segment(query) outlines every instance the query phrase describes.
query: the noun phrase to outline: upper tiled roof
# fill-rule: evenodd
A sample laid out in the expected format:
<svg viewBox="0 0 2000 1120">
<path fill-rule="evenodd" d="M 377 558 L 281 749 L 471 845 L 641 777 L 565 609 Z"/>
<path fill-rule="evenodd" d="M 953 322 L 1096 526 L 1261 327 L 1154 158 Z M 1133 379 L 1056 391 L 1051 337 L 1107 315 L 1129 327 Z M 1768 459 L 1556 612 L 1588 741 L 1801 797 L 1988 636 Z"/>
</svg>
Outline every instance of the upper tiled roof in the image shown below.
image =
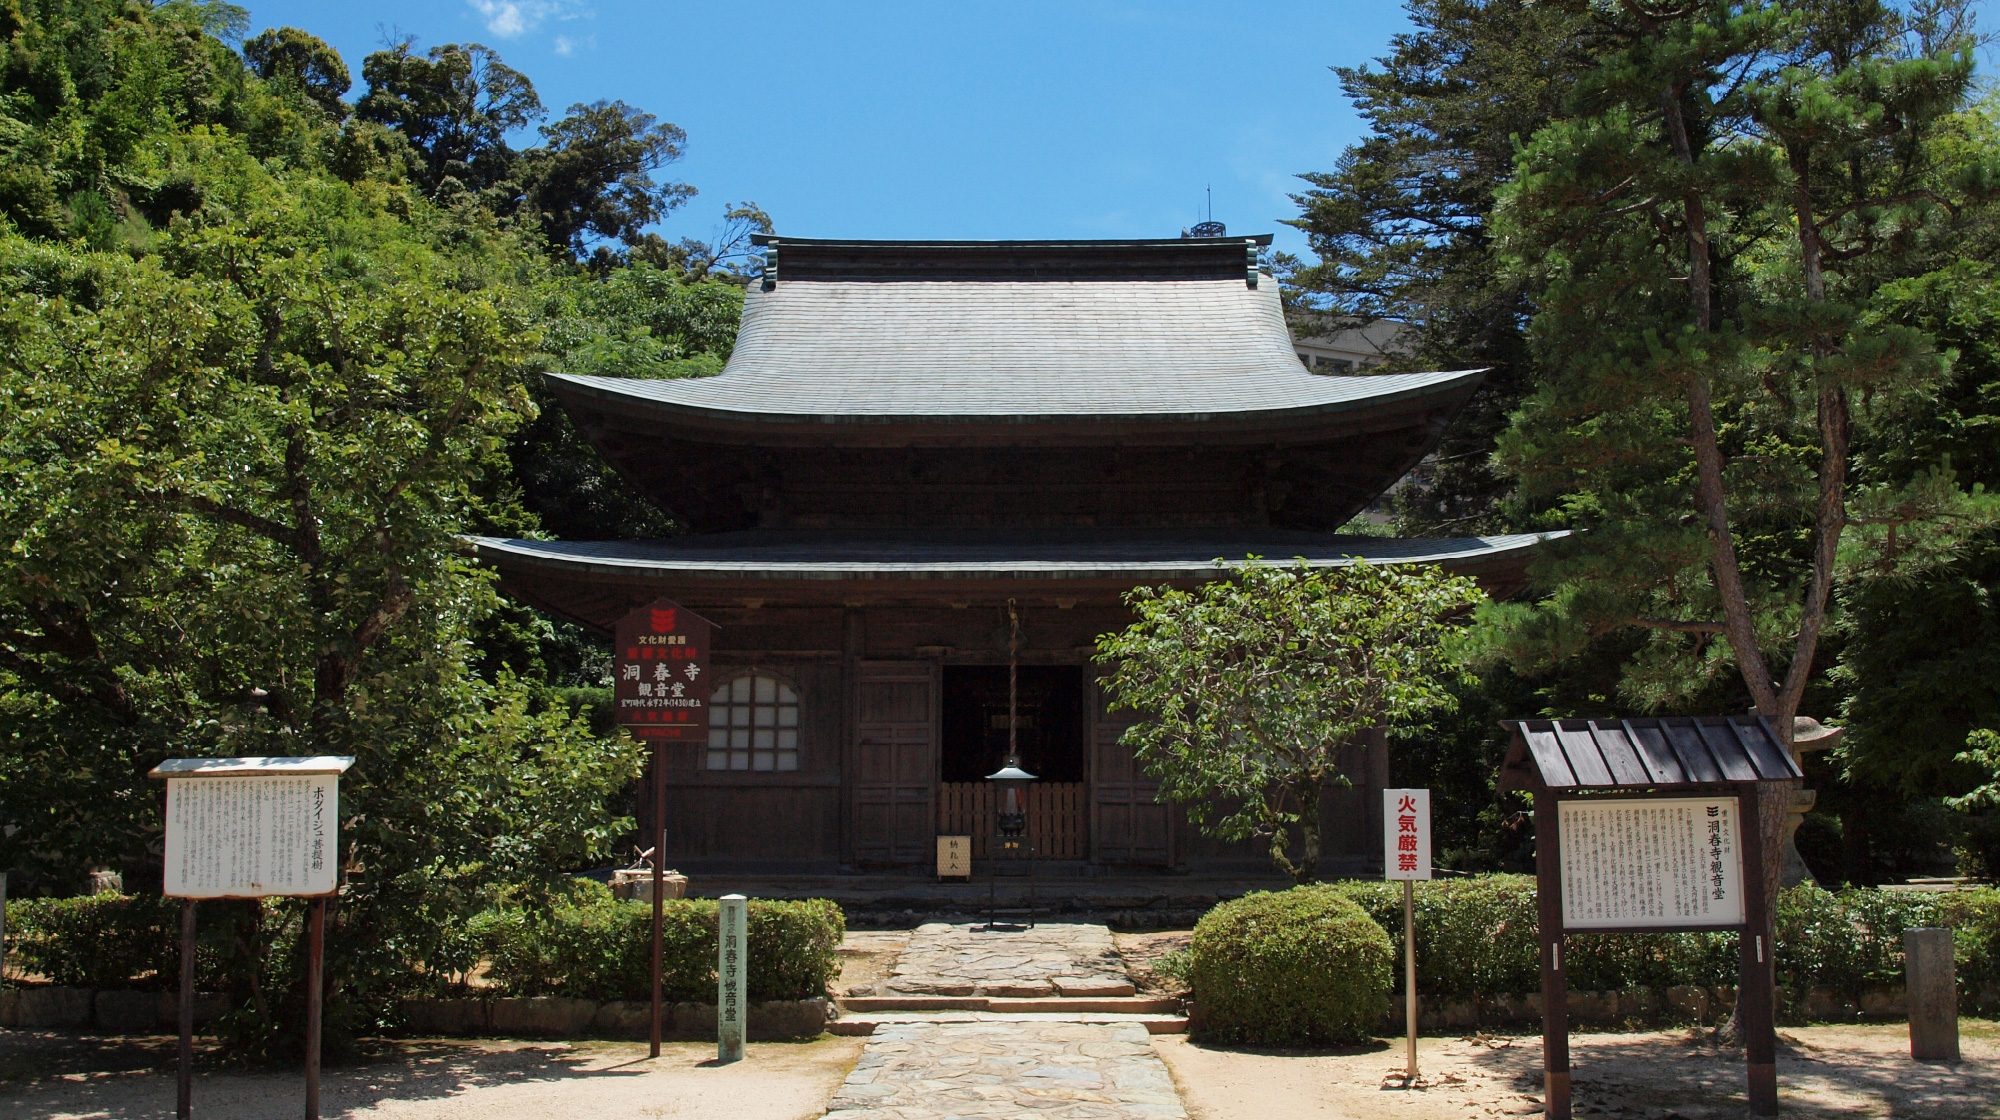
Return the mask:
<svg viewBox="0 0 2000 1120">
<path fill-rule="evenodd" d="M 1290 342 L 1275 283 L 1247 284 L 1244 278 L 1167 278 L 1146 269 L 1152 243 L 1102 243 L 1106 262 L 1138 261 L 1121 274 L 1078 280 L 1075 265 L 1092 261 L 1092 243 L 925 243 L 921 256 L 906 244 L 838 243 L 845 257 L 808 269 L 806 249 L 831 254 L 830 244 L 779 242 L 783 262 L 774 286 L 749 290 L 735 350 L 724 371 L 713 378 L 661 380 L 557 376 L 563 395 L 649 411 L 763 422 L 1203 421 L 1225 416 L 1337 413 L 1429 398 L 1460 397 L 1480 378 L 1476 371 L 1352 377 L 1314 375 L 1302 367 Z M 1247 238 L 1203 250 L 1242 253 Z M 910 258 L 909 277 L 896 273 L 899 252 Z M 967 271 L 951 271 L 954 254 L 969 262 Z M 1011 256 L 994 247 L 1023 246 Z"/>
</svg>

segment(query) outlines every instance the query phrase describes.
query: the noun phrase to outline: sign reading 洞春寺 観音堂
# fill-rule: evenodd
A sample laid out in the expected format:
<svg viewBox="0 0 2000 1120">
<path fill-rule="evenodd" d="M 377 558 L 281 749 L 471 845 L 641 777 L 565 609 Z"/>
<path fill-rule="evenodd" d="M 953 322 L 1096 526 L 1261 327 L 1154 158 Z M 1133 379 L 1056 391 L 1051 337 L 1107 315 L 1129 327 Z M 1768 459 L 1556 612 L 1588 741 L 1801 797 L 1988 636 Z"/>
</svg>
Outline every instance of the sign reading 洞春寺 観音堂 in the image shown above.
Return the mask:
<svg viewBox="0 0 2000 1120">
<path fill-rule="evenodd" d="M 669 600 L 660 599 L 625 616 L 617 626 L 614 722 L 641 738 L 706 743 L 708 736 L 708 699 L 713 686 L 707 670 L 711 623 Z"/>
<path fill-rule="evenodd" d="M 1564 929 L 1679 928 L 1730 927 L 1745 921 L 1738 798 L 1729 797 L 1564 799 L 1558 803 Z"/>
</svg>

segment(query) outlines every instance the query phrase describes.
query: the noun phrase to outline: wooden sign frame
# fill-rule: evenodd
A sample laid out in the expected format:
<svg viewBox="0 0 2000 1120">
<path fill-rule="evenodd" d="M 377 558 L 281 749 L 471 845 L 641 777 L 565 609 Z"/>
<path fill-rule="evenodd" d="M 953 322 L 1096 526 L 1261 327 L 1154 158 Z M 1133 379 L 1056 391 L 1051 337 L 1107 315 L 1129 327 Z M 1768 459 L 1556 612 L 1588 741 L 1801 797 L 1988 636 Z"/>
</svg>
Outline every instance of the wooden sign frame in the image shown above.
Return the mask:
<svg viewBox="0 0 2000 1120">
<path fill-rule="evenodd" d="M 614 723 L 651 745 L 650 798 L 653 810 L 652 849 L 651 991 L 649 1017 L 650 1057 L 659 1058 L 662 1044 L 665 814 L 666 810 L 666 748 L 669 743 L 692 743 L 705 750 L 709 736 L 709 698 L 713 685 L 709 659 L 714 623 L 673 601 L 663 597 L 626 613 L 614 628 Z"/>
<path fill-rule="evenodd" d="M 1534 789 L 1539 956 L 1541 968 L 1545 1086 L 1544 1114 L 1551 1120 L 1571 1120 L 1572 1098 L 1566 974 L 1562 960 L 1567 937 L 1626 933 L 1739 932 L 1737 1013 L 1744 1037 L 1748 1102 L 1753 1115 L 1777 1114 L 1774 1005 L 1776 947 L 1765 943 L 1765 931 L 1771 928 L 1772 905 L 1762 871 L 1764 845 L 1757 801 L 1760 782 L 1678 785 L 1666 790 L 1584 792 L 1573 790 Z M 1657 925 L 1569 930 L 1564 927 L 1559 808 L 1563 802 L 1659 800 L 1732 795 L 1737 800 L 1744 922 L 1725 925 Z"/>
<path fill-rule="evenodd" d="M 176 1120 L 191 1120 L 193 1009 L 196 957 L 196 908 L 201 898 L 307 897 L 306 931 L 308 938 L 307 1012 L 305 1056 L 306 1091 L 305 1120 L 319 1120 L 320 1059 L 324 982 L 324 940 L 326 901 L 338 892 L 338 780 L 356 762 L 353 756 L 169 758 L 149 772 L 148 777 L 166 782 L 169 808 L 175 803 L 175 781 L 205 782 L 295 777 L 332 778 L 331 821 L 323 821 L 323 858 L 331 865 L 330 888 L 323 892 L 303 894 L 251 885 L 249 889 L 183 894 L 178 1020 L 179 1031 Z M 166 814 L 168 832 L 163 861 L 184 850 L 192 838 L 178 833 L 176 815 Z M 171 867 L 162 867 L 167 884 L 175 882 Z"/>
</svg>

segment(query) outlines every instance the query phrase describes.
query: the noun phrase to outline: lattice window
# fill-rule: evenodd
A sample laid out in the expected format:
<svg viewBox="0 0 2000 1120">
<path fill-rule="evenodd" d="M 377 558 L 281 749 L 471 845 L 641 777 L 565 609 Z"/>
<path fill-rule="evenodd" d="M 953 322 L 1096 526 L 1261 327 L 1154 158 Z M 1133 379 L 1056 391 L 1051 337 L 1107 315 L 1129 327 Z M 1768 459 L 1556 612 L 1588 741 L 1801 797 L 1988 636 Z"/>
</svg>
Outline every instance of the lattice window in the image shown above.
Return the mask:
<svg viewBox="0 0 2000 1120">
<path fill-rule="evenodd" d="M 710 698 L 710 727 L 706 766 L 708 770 L 795 771 L 799 768 L 798 734 L 799 708 L 796 692 L 787 684 L 770 676 L 742 675 L 721 684 Z"/>
</svg>

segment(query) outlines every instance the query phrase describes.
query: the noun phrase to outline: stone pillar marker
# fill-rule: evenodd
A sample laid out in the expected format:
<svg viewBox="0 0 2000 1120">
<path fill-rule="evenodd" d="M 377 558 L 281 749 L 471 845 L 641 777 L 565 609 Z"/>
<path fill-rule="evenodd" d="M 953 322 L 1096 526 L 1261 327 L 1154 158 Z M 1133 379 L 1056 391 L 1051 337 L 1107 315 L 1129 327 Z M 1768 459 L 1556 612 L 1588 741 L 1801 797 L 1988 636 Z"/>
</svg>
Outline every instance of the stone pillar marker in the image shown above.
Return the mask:
<svg viewBox="0 0 2000 1120">
<path fill-rule="evenodd" d="M 729 894 L 719 899 L 718 918 L 718 1061 L 725 1064 L 743 1059 L 747 1012 L 746 989 L 747 961 L 747 898 L 740 894 Z"/>
<path fill-rule="evenodd" d="M 1953 935 L 1950 928 L 1924 927 L 1905 930 L 1906 987 L 1909 1016 L 1911 1056 L 1913 1060 L 1955 1062 L 1960 1061 Z"/>
</svg>

